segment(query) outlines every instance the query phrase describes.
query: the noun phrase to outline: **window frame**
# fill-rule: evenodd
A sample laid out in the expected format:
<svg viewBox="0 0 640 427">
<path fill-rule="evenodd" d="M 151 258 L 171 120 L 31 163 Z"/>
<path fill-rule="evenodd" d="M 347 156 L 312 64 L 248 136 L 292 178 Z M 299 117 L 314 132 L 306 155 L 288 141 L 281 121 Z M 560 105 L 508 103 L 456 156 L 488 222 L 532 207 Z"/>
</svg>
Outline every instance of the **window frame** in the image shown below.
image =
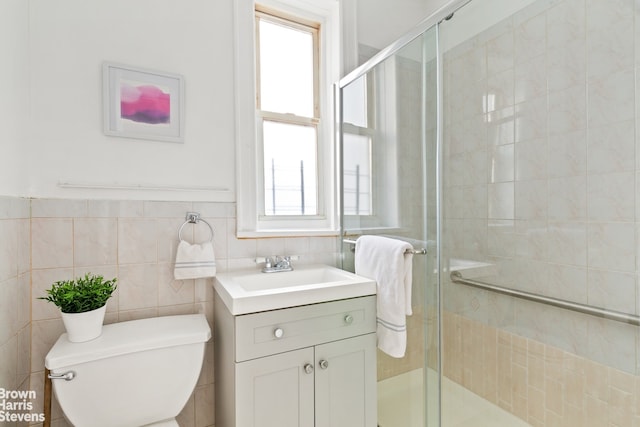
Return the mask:
<svg viewBox="0 0 640 427">
<path fill-rule="evenodd" d="M 318 166 L 319 130 L 322 120 L 321 116 L 319 82 L 320 75 L 319 62 L 319 38 L 321 27 L 319 23 L 297 17 L 257 4 L 255 8 L 255 34 L 256 76 L 255 80 L 256 96 L 256 110 L 258 155 L 264 154 L 264 139 L 262 131 L 265 122 L 272 122 L 313 128 L 316 136 L 316 165 L 316 194 L 320 194 L 318 178 L 319 172 Z M 260 56 L 260 20 L 309 33 L 312 39 L 313 73 L 313 95 L 312 116 L 303 116 L 291 113 L 285 113 L 262 109 L 261 89 Z M 270 222 L 286 219 L 293 220 L 302 215 L 268 215 L 265 204 L 266 196 L 263 192 L 263 196 L 258 198 L 257 204 L 259 221 Z M 258 172 L 258 189 L 266 190 L 265 174 L 264 165 L 264 159 L 257 164 Z M 321 200 L 316 200 L 316 215 L 304 215 L 305 218 L 318 218 L 323 210 Z"/>
<path fill-rule="evenodd" d="M 311 4 L 304 0 L 235 0 L 234 4 L 235 38 L 236 140 L 237 237 L 244 238 L 290 236 L 322 236 L 339 234 L 336 182 L 336 153 L 334 139 L 335 133 L 333 83 L 339 80 L 339 3 L 331 0 L 316 0 Z M 256 103 L 257 76 L 255 23 L 256 19 L 256 3 L 266 10 L 276 10 L 284 16 L 290 15 L 303 20 L 319 23 L 321 29 L 319 39 L 319 58 L 320 72 L 318 84 L 319 116 L 323 118 L 318 124 L 317 133 L 318 140 L 317 155 L 318 215 L 264 216 L 264 177 L 260 129 L 261 123 Z"/>
</svg>

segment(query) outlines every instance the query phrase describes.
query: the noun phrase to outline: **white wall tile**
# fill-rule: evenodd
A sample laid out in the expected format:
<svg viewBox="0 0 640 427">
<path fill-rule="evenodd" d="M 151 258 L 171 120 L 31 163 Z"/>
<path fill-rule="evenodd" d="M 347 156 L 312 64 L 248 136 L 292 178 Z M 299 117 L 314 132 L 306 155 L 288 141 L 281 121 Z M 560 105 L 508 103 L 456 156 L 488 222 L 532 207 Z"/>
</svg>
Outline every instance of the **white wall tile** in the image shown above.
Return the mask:
<svg viewBox="0 0 640 427">
<path fill-rule="evenodd" d="M 548 182 L 548 189 L 549 193 L 548 206 L 548 219 L 556 221 L 583 221 L 587 219 L 587 178 L 584 176 L 570 176 L 565 178 L 551 179 Z"/>
<path fill-rule="evenodd" d="M 635 217 L 635 172 L 622 172 L 620 173 L 598 174 L 593 174 L 588 177 L 587 190 L 588 216 L 590 220 L 599 221 L 634 221 Z"/>
<path fill-rule="evenodd" d="M 118 291 L 119 305 L 119 310 L 136 310 L 155 307 L 158 307 L 159 266 L 156 264 L 132 264 L 130 265 L 121 265 L 119 271 Z"/>
<path fill-rule="evenodd" d="M 155 218 L 134 219 L 124 218 L 118 220 L 118 262 L 121 264 L 130 264 L 150 262 L 157 262 L 158 257 L 157 242 L 157 230 Z"/>
<path fill-rule="evenodd" d="M 114 218 L 101 218 L 97 219 L 89 218 L 78 218 L 74 220 L 74 266 L 88 266 L 115 265 L 117 261 L 118 235 L 117 220 Z"/>
<path fill-rule="evenodd" d="M 593 268 L 631 272 L 635 271 L 636 254 L 636 232 L 634 223 L 620 223 L 602 222 L 602 223 L 590 222 L 588 228 L 588 263 L 589 267 Z"/>
<path fill-rule="evenodd" d="M 513 181 L 515 176 L 514 169 L 514 158 L 515 144 L 506 144 L 504 145 L 497 145 L 490 148 L 488 160 L 488 182 L 491 183 L 506 182 Z"/>
<path fill-rule="evenodd" d="M 635 152 L 635 120 L 629 120 L 596 127 L 590 127 L 588 137 L 587 144 L 588 173 L 608 173 L 634 170 L 635 166 L 635 158 L 630 154 Z"/>
<path fill-rule="evenodd" d="M 88 216 L 91 217 L 142 217 L 144 213 L 143 201 L 125 200 L 121 201 L 117 200 L 88 200 Z"/>
<path fill-rule="evenodd" d="M 597 307 L 601 307 L 626 313 L 636 313 L 637 279 L 635 274 L 631 273 L 626 273 L 608 270 L 588 269 L 588 300 L 589 304 Z"/>
<path fill-rule="evenodd" d="M 593 127 L 621 121 L 633 120 L 635 116 L 635 101 L 634 97 L 635 77 L 633 68 L 627 69 L 593 77 L 589 79 L 587 88 L 588 90 L 588 122 L 590 127 Z"/>
<path fill-rule="evenodd" d="M 32 239 L 32 268 L 54 268 L 71 267 L 73 264 L 73 220 L 62 218 L 58 219 L 40 218 L 35 218 L 31 221 Z"/>
</svg>

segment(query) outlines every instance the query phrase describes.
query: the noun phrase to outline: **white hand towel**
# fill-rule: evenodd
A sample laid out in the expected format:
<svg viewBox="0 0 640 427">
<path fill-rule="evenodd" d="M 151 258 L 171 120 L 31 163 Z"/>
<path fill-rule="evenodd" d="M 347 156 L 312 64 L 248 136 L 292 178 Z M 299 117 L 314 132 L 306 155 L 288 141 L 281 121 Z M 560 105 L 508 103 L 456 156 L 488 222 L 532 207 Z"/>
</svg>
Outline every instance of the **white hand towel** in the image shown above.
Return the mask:
<svg viewBox="0 0 640 427">
<path fill-rule="evenodd" d="M 412 271 L 412 244 L 403 241 L 379 236 L 368 235 L 359 237 L 356 242 L 355 251 L 355 270 L 356 274 L 376 280 L 377 284 L 377 328 L 378 348 L 393 357 L 399 358 L 404 357 L 406 350 L 407 337 L 406 326 L 406 316 L 412 314 L 411 301 Z"/>
<path fill-rule="evenodd" d="M 174 276 L 176 280 L 212 277 L 216 276 L 216 265 L 212 242 L 208 242 L 201 244 L 190 244 L 182 239 L 179 244 L 177 249 L 175 266 L 174 271 Z"/>
</svg>

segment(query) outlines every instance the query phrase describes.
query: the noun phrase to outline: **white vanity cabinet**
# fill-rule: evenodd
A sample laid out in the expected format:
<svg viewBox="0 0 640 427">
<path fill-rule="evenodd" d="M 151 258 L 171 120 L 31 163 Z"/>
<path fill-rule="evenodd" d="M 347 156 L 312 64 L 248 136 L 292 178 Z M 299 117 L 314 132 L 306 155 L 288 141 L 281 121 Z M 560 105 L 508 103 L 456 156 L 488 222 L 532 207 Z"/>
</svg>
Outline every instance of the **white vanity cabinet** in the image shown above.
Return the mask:
<svg viewBox="0 0 640 427">
<path fill-rule="evenodd" d="M 216 427 L 376 427 L 376 310 L 375 295 L 262 312 L 233 316 L 216 295 L 214 331 L 215 341 Z"/>
</svg>

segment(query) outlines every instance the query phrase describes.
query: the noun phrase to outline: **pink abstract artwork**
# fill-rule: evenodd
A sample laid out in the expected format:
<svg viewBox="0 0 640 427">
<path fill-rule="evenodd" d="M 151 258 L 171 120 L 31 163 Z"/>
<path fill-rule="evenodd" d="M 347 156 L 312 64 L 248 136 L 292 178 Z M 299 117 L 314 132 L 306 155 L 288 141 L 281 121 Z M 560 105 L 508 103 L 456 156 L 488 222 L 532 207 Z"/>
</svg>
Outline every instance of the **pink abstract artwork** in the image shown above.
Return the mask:
<svg viewBox="0 0 640 427">
<path fill-rule="evenodd" d="M 155 86 L 151 85 L 134 86 L 126 83 L 121 83 L 120 88 L 121 114 L 121 118 L 140 123 L 151 124 L 163 124 L 170 123 L 170 94 Z"/>
</svg>

